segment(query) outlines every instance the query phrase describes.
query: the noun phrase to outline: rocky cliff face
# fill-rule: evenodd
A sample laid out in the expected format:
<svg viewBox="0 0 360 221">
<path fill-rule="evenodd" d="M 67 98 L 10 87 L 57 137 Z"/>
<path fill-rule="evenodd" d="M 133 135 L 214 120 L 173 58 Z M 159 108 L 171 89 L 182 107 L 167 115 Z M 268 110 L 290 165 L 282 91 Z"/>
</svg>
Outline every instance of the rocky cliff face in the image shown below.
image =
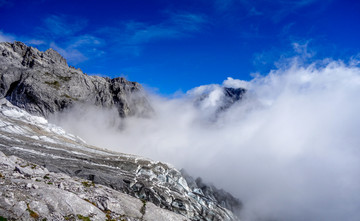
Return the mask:
<svg viewBox="0 0 360 221">
<path fill-rule="evenodd" d="M 13 104 L 34 114 L 47 117 L 49 114 L 57 112 L 69 107 L 77 103 L 88 103 L 102 106 L 103 107 L 116 107 L 121 117 L 132 115 L 147 115 L 152 109 L 148 102 L 140 84 L 128 81 L 123 78 L 116 78 L 112 79 L 96 76 L 89 76 L 83 73 L 80 69 L 76 69 L 68 66 L 66 60 L 58 53 L 52 49 L 42 52 L 33 47 L 29 47 L 19 41 L 12 43 L 0 43 L 0 97 L 5 97 Z"/>
</svg>

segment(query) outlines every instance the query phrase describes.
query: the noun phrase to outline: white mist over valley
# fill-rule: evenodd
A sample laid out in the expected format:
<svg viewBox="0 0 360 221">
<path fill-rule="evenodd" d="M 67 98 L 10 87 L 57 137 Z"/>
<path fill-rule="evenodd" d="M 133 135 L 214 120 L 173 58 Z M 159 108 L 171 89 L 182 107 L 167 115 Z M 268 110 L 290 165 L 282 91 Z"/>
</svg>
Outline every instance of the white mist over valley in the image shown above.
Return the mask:
<svg viewBox="0 0 360 221">
<path fill-rule="evenodd" d="M 346 62 L 342 61 L 323 60 L 304 65 L 296 58 L 264 75 L 256 74 L 250 82 L 228 77 L 222 84 L 203 85 L 171 98 L 152 93 L 147 96 L 154 111 L 152 115 L 146 118 L 135 117 L 119 118 L 117 110 L 106 110 L 94 107 L 77 106 L 53 117 L 52 121 L 84 139 L 87 143 L 121 152 L 135 154 L 170 163 L 179 168 L 185 168 L 191 175 L 200 176 L 205 180 L 229 191 L 243 202 L 244 206 L 240 216 L 244 221 L 261 220 L 298 221 L 302 220 L 355 221 L 360 217 L 360 138 L 358 134 L 360 130 L 360 101 L 360 69 L 357 61 Z M 225 99 L 222 87 L 233 88 L 245 88 L 246 92 L 243 98 L 226 108 L 221 108 Z"/>
</svg>

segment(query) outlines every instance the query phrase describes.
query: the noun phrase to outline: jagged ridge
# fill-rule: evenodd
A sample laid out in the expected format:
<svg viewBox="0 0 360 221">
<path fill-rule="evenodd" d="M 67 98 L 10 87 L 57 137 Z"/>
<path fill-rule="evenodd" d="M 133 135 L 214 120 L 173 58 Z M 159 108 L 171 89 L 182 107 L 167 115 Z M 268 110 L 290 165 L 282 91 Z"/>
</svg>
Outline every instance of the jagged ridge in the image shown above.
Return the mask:
<svg viewBox="0 0 360 221">
<path fill-rule="evenodd" d="M 5 97 L 13 104 L 26 110 L 31 113 L 47 117 L 49 114 L 61 111 L 77 103 L 87 103 L 99 105 L 107 108 L 116 107 L 121 117 L 138 114 L 144 116 L 150 113 L 152 109 L 140 84 L 136 82 L 131 82 L 122 77 L 111 79 L 106 77 L 90 76 L 83 73 L 80 69 L 76 69 L 68 66 L 66 60 L 58 53 L 52 49 L 42 52 L 35 48 L 27 46 L 19 41 L 12 43 L 0 43 L 0 97 Z"/>
</svg>

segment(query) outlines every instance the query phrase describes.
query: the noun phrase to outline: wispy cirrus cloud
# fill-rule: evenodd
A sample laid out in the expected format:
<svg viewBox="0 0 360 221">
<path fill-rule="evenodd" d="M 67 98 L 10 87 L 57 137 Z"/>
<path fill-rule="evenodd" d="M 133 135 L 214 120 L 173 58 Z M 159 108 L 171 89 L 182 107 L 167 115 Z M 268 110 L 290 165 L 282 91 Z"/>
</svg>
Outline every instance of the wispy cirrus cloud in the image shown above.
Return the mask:
<svg viewBox="0 0 360 221">
<path fill-rule="evenodd" d="M 157 23 L 152 23 L 138 22 L 133 20 L 122 22 L 119 26 L 105 27 L 97 31 L 100 35 L 110 36 L 108 40 L 114 43 L 122 53 L 134 55 L 136 56 L 140 54 L 144 46 L 149 43 L 169 39 L 174 39 L 187 38 L 203 30 L 208 25 L 208 21 L 206 15 L 184 12 L 164 12 L 168 15 L 166 19 Z"/>
<path fill-rule="evenodd" d="M 229 9 L 233 4 L 236 1 L 234 0 L 215 0 L 214 2 L 214 6 L 216 10 L 221 11 L 225 11 Z"/>
<path fill-rule="evenodd" d="M 37 27 L 35 32 L 36 40 L 29 41 L 28 43 L 34 45 L 41 45 L 53 48 L 61 54 L 72 64 L 77 64 L 85 61 L 89 59 L 89 57 L 97 57 L 102 55 L 105 53 L 100 49 L 104 44 L 104 40 L 91 34 L 87 34 L 88 20 L 83 18 L 65 15 L 50 15 L 45 18 L 43 23 L 41 26 Z"/>
<path fill-rule="evenodd" d="M 72 47 L 63 48 L 57 45 L 56 43 L 52 42 L 51 42 L 49 46 L 58 52 L 63 56 L 69 61 L 76 64 L 87 60 L 88 58 L 82 53 L 77 49 Z"/>
<path fill-rule="evenodd" d="M 0 42 L 12 42 L 16 39 L 14 35 L 9 34 L 5 33 L 4 32 L 0 30 Z"/>
<path fill-rule="evenodd" d="M 278 23 L 290 15 L 296 13 L 300 10 L 307 7 L 315 5 L 317 3 L 321 3 L 317 9 L 320 10 L 333 0 L 319 1 L 321 0 L 275 0 L 271 1 L 267 0 L 254 1 L 248 0 L 213 0 L 212 3 L 216 11 L 221 12 L 230 12 L 234 10 L 234 8 L 243 8 L 247 11 L 246 16 L 262 16 L 269 17 L 274 23 Z"/>
<path fill-rule="evenodd" d="M 279 22 L 291 14 L 296 13 L 297 11 L 310 6 L 314 5 L 314 4 L 319 2 L 319 0 L 298 0 L 300 1 L 294 0 L 287 1 L 281 0 L 277 1 L 272 2 L 274 6 L 273 14 L 272 15 L 272 19 L 275 23 Z M 331 0 L 327 0 L 323 1 L 324 5 Z"/>
<path fill-rule="evenodd" d="M 27 35 L 16 36 L 12 34 L 4 32 L 0 30 L 0 41 L 12 42 L 16 40 L 21 41 L 29 45 L 38 47 L 45 50 L 51 47 L 56 50 L 69 61 L 68 62 L 73 65 L 83 62 L 90 58 L 96 58 L 103 55 L 105 53 L 101 48 L 105 45 L 105 41 L 100 37 L 93 35 L 86 29 L 88 26 L 88 21 L 84 18 L 65 15 L 48 15 L 40 26 L 34 28 L 34 32 Z"/>
<path fill-rule="evenodd" d="M 70 36 L 74 35 L 85 28 L 89 22 L 85 19 L 80 17 L 76 18 L 64 15 L 50 15 L 44 20 L 44 24 L 40 29 L 42 33 L 50 34 L 55 37 L 64 36 Z"/>
<path fill-rule="evenodd" d="M 66 58 L 69 62 L 73 64 L 77 64 L 85 61 L 89 59 L 90 57 L 93 58 L 100 56 L 102 56 L 105 52 L 100 49 L 105 44 L 103 40 L 94 36 L 90 35 L 80 35 L 76 36 L 70 36 L 66 42 L 59 43 L 55 41 L 50 42 L 49 46 L 56 50 Z"/>
<path fill-rule="evenodd" d="M 39 46 L 40 45 L 45 45 L 46 43 L 44 40 L 32 39 L 29 40 L 25 42 L 31 45 Z"/>
<path fill-rule="evenodd" d="M 0 30 L 0 42 L 13 42 L 17 40 L 17 41 L 21 41 L 27 43 L 25 44 L 36 45 L 42 45 L 46 44 L 46 42 L 42 40 L 34 39 L 28 36 L 17 36 L 13 34 L 10 33 L 6 33 Z"/>
<path fill-rule="evenodd" d="M 117 25 L 112 25 L 98 29 L 91 27 L 87 19 L 80 17 L 61 14 L 51 14 L 44 18 L 41 25 L 34 28 L 34 32 L 29 34 L 29 36 L 19 36 L 15 37 L 4 33 L 0 33 L 0 40 L 12 41 L 16 39 L 35 46 L 39 46 L 45 49 L 51 47 L 57 50 L 72 64 L 77 64 L 88 60 L 90 57 L 95 58 L 104 54 L 103 47 L 108 43 L 113 45 L 117 53 L 139 56 L 146 44 L 160 40 L 185 38 L 190 37 L 197 32 L 201 32 L 208 23 L 207 16 L 200 14 L 185 12 L 178 12 L 164 11 L 165 19 L 156 23 L 152 22 L 139 22 L 135 20 L 124 21 Z"/>
<path fill-rule="evenodd" d="M 185 37 L 189 36 L 195 32 L 201 31 L 203 27 L 207 22 L 206 17 L 202 15 L 189 13 L 169 13 L 169 18 L 161 23 L 154 24 L 150 24 L 135 22 L 131 21 L 125 24 L 125 30 L 127 41 L 132 44 L 140 44 L 155 40 L 173 38 L 178 38 Z"/>
<path fill-rule="evenodd" d="M 208 23 L 206 16 L 202 15 L 203 14 L 185 13 L 172 13 L 170 19 L 170 25 L 172 24 L 181 31 L 184 32 L 184 31 L 193 32 L 201 31 L 204 27 L 205 24 Z"/>
<path fill-rule="evenodd" d="M 181 34 L 181 32 L 175 28 L 170 28 L 163 25 L 148 25 L 144 23 L 142 23 L 130 21 L 131 22 L 126 23 L 125 28 L 125 34 L 123 37 L 126 42 L 133 45 L 136 44 L 140 44 L 147 43 L 147 42 L 159 39 L 170 38 L 179 37 Z"/>
<path fill-rule="evenodd" d="M 38 46 L 45 48 L 51 47 L 58 51 L 72 64 L 77 64 L 85 61 L 92 57 L 102 56 L 105 52 L 102 50 L 106 43 L 114 44 L 117 52 L 135 56 L 140 55 L 146 44 L 162 40 L 187 38 L 203 30 L 209 23 L 206 15 L 187 12 L 178 12 L 164 11 L 166 18 L 156 23 L 152 22 L 140 22 L 132 20 L 122 22 L 120 25 L 115 25 L 102 28 L 99 30 L 91 28 L 87 19 L 61 14 L 55 14 L 47 16 L 41 25 L 35 28 L 31 36 L 14 37 L 0 32 L 0 37 L 6 41 L 21 40 L 31 45 Z"/>
</svg>

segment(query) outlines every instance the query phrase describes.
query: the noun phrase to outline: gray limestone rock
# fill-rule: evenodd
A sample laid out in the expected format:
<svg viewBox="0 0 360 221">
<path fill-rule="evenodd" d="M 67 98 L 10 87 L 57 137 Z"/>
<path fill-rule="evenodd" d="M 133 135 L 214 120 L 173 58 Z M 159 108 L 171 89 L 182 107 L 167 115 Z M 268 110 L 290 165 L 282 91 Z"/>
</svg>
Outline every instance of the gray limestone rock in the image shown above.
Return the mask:
<svg viewBox="0 0 360 221">
<path fill-rule="evenodd" d="M 131 82 L 121 77 L 112 79 L 104 77 L 86 75 L 80 69 L 76 69 L 68 66 L 66 61 L 59 53 L 52 49 L 42 52 L 33 47 L 29 47 L 19 41 L 12 43 L 0 43 L 0 97 L 5 97 L 13 104 L 34 114 L 47 117 L 49 114 L 61 111 L 77 103 L 83 103 L 99 105 L 106 108 L 116 107 L 120 116 L 125 117 L 131 115 L 147 116 L 151 113 L 152 109 L 140 84 L 136 82 Z"/>
<path fill-rule="evenodd" d="M 66 220 L 91 220 L 95 221 L 112 220 L 140 221 L 156 221 L 160 220 L 173 221 L 184 221 L 189 219 L 185 217 L 167 210 L 162 209 L 149 202 L 145 203 L 139 199 L 130 196 L 102 185 L 94 184 L 86 180 L 75 178 L 75 179 L 61 173 L 54 173 L 47 171 L 47 169 L 14 156 L 8 157 L 0 151 L 0 217 L 9 220 L 47 220 L 51 221 Z M 15 168 L 23 168 L 29 176 L 19 178 L 18 173 L 22 172 Z M 59 188 L 61 184 L 64 188 Z"/>
<path fill-rule="evenodd" d="M 164 218 L 148 208 L 166 209 L 180 215 L 185 219 L 194 220 L 230 221 L 238 219 L 230 209 L 236 212 L 240 202 L 225 191 L 219 191 L 215 187 L 206 185 L 202 182 L 190 180 L 188 176 L 166 163 L 153 161 L 142 157 L 114 152 L 88 145 L 76 136 L 67 133 L 62 129 L 54 125 L 49 124 L 43 117 L 34 116 L 14 106 L 5 100 L 0 100 L 0 150 L 8 155 L 17 155 L 1 159 L 0 164 L 9 169 L 13 180 L 31 180 L 31 182 L 20 182 L 17 186 L 21 186 L 22 190 L 30 191 L 40 195 L 42 190 L 51 191 L 55 188 L 61 194 L 70 198 L 78 199 L 73 195 L 61 191 L 69 191 L 84 200 L 83 196 L 75 193 L 83 193 L 84 188 L 90 188 L 99 184 L 109 187 L 114 191 L 120 192 L 136 198 L 140 208 L 133 206 L 139 209 L 135 217 L 143 216 L 144 220 L 172 220 L 166 216 Z M 85 196 L 88 201 L 95 202 L 97 208 L 103 211 L 107 210 L 131 213 L 124 208 L 119 206 L 120 199 L 115 199 L 101 193 L 101 188 Z M 31 209 L 35 211 L 33 207 L 46 213 L 46 208 L 50 210 L 48 205 L 51 199 L 57 199 L 55 194 L 50 197 L 43 195 L 33 199 L 40 204 L 31 205 Z M 30 201 L 24 200 L 27 198 L 19 195 L 19 200 L 6 208 L 14 207 L 21 212 Z M 70 213 L 76 215 L 79 211 L 74 209 L 70 211 L 65 202 L 51 203 L 65 211 L 58 216 Z M 69 181 L 70 177 L 82 178 L 82 186 L 69 187 Z M 40 180 L 46 184 L 52 183 L 50 189 L 46 188 L 35 180 Z M 62 178 L 54 180 L 54 172 L 61 173 Z M 24 162 L 16 157 L 25 158 L 28 162 Z M 97 213 L 94 207 L 91 213 Z M 0 205 L 0 215 L 1 209 L 6 207 Z M 8 197 L 12 198 L 11 190 Z M 90 213 L 83 213 L 87 217 Z M 7 189 L 14 188 L 8 185 Z"/>
</svg>

